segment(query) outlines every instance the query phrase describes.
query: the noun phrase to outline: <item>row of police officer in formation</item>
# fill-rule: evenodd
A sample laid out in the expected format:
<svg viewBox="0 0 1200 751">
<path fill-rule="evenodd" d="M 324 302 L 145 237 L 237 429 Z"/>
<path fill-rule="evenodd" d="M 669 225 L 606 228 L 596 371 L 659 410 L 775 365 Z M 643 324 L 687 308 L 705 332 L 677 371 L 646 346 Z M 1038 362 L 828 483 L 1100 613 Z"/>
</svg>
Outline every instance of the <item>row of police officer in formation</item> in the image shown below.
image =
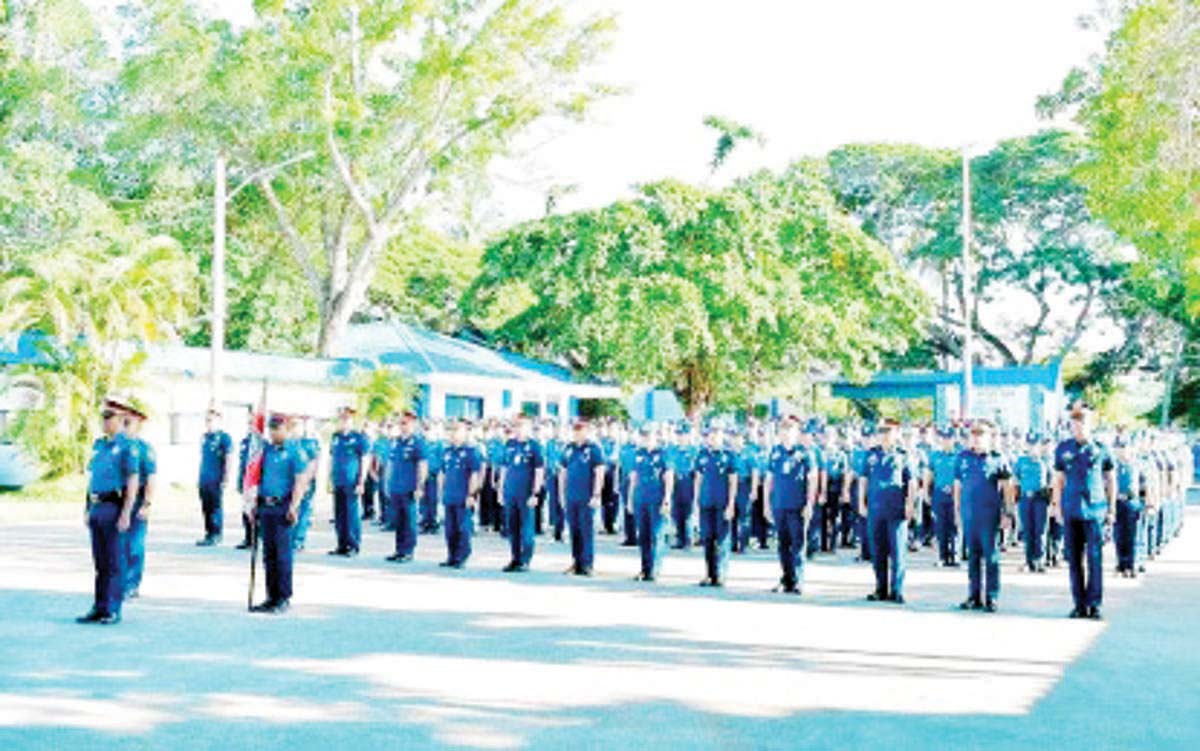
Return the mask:
<svg viewBox="0 0 1200 751">
<path fill-rule="evenodd" d="M 968 596 L 962 608 L 994 611 L 998 608 L 1000 551 L 1020 536 L 1028 570 L 1041 572 L 1064 556 L 1069 565 L 1075 617 L 1099 618 L 1102 596 L 1102 545 L 1113 524 L 1120 574 L 1133 577 L 1179 530 L 1191 457 L 1181 441 L 1170 435 L 1093 437 L 1090 411 L 1077 404 L 1059 442 L 1034 434 L 1019 440 L 984 421 L 940 432 L 935 441 L 927 430 L 904 430 L 893 420 L 861 431 L 861 440 L 791 418 L 742 431 L 708 428 L 701 439 L 689 427 L 645 426 L 633 440 L 615 423 L 604 424 L 598 441 L 584 421 L 560 430 L 522 418 L 482 430 L 461 420 L 451 424 L 446 438 L 436 423 L 422 431 L 411 413 L 359 431 L 352 408 L 343 409 L 329 443 L 328 491 L 332 494 L 337 545 L 329 554 L 349 556 L 359 552 L 363 520 L 372 518 L 377 497 L 381 523 L 395 533 L 394 563 L 412 561 L 419 533 L 444 529 L 447 553 L 443 566 L 460 569 L 468 561 L 476 520 L 507 535 L 512 556 L 504 571 L 527 571 L 546 517 L 557 541 L 569 532 L 573 575 L 592 575 L 597 512 L 604 532 L 615 533 L 619 521 L 627 544 L 641 548 L 639 580 L 653 581 L 658 574 L 666 525 L 672 525 L 674 547 L 704 546 L 704 586 L 722 586 L 730 551 L 745 552 L 754 537 L 763 549 L 773 529 L 782 574 L 775 591 L 800 594 L 806 561 L 817 552 L 853 546 L 876 572 L 871 600 L 903 603 L 907 552 L 935 543 L 941 565 L 958 566 L 960 549 L 968 567 Z M 236 470 L 247 540 L 255 519 L 262 534 L 268 593 L 258 610 L 280 613 L 290 602 L 292 551 L 304 548 L 321 451 L 311 422 L 273 415 L 258 488 L 242 487 L 250 436 L 241 443 Z M 202 445 L 200 494 L 206 533 L 199 545 L 215 545 L 221 537 L 221 497 L 234 467 L 231 438 L 219 428 L 220 414 L 211 411 Z"/>
</svg>

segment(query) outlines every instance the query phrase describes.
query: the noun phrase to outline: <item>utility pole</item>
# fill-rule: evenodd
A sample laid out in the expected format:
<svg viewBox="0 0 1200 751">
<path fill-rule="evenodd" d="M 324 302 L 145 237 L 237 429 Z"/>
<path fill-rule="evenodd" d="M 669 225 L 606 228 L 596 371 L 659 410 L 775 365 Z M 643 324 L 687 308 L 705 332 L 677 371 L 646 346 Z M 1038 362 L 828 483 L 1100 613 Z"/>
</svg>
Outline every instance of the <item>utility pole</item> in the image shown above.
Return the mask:
<svg viewBox="0 0 1200 751">
<path fill-rule="evenodd" d="M 963 312 L 964 324 L 962 355 L 963 372 L 960 405 L 960 415 L 962 419 L 968 419 L 971 411 L 973 384 L 972 367 L 973 354 L 972 287 L 972 272 L 970 250 L 972 240 L 971 217 L 970 150 L 969 146 L 964 146 L 962 153 L 962 255 L 961 260 L 964 308 Z"/>
</svg>

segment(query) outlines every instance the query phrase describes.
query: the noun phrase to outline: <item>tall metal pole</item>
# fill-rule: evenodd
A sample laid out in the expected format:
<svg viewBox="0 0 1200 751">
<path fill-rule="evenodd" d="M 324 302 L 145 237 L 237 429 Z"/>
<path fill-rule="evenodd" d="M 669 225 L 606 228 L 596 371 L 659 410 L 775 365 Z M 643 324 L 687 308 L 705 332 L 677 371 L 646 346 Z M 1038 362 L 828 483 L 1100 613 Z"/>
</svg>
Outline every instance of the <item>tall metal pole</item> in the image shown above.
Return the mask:
<svg viewBox="0 0 1200 751">
<path fill-rule="evenodd" d="M 970 250 L 972 240 L 971 219 L 971 186 L 970 182 L 969 147 L 964 147 L 962 154 L 962 188 L 963 194 L 962 217 L 962 253 L 961 264 L 962 268 L 964 329 L 962 355 L 963 374 L 960 407 L 961 418 L 966 419 L 970 416 L 973 390 L 972 362 L 973 358 L 972 285 L 972 272 Z"/>
<path fill-rule="evenodd" d="M 211 270 L 212 277 L 211 345 L 210 356 L 210 405 L 219 408 L 222 399 L 224 382 L 224 355 L 226 312 L 225 263 L 226 237 L 226 208 L 227 204 L 226 163 L 224 154 L 218 154 L 214 165 L 214 209 L 213 242 Z"/>
</svg>

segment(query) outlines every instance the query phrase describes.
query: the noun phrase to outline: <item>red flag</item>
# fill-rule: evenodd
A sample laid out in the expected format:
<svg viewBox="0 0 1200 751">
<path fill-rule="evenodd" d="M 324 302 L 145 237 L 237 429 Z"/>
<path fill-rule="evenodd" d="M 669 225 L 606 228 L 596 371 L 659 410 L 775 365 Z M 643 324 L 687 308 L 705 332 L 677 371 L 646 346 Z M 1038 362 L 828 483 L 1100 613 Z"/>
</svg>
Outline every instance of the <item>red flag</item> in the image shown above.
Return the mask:
<svg viewBox="0 0 1200 751">
<path fill-rule="evenodd" d="M 261 481 L 263 450 L 265 443 L 266 415 L 267 407 L 267 382 L 264 378 L 260 402 L 254 415 L 251 437 L 242 487 L 246 489 L 257 488 Z"/>
</svg>

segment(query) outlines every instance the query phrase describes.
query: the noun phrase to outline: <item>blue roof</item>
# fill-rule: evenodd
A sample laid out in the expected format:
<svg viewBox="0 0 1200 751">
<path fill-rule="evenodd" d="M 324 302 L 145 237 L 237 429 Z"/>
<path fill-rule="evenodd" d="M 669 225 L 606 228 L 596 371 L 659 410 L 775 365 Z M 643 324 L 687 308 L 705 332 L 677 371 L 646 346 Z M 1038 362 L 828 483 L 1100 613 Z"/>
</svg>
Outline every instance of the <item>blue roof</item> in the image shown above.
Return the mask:
<svg viewBox="0 0 1200 751">
<path fill-rule="evenodd" d="M 25 332 L 20 334 L 11 334 L 0 336 L 0 365 L 31 364 L 48 364 L 50 360 L 41 347 L 49 341 L 43 334 L 32 332 Z"/>
<path fill-rule="evenodd" d="M 845 379 L 836 379 L 831 382 L 833 396 L 846 398 L 917 398 L 933 396 L 940 385 L 962 385 L 963 371 L 920 371 L 912 372 L 886 371 L 876 374 L 865 384 L 857 384 Z M 972 367 L 972 378 L 974 386 L 1004 386 L 1023 385 L 1038 386 L 1050 391 L 1061 390 L 1061 361 L 1056 360 L 1044 365 L 1016 366 L 992 368 Z"/>
</svg>

